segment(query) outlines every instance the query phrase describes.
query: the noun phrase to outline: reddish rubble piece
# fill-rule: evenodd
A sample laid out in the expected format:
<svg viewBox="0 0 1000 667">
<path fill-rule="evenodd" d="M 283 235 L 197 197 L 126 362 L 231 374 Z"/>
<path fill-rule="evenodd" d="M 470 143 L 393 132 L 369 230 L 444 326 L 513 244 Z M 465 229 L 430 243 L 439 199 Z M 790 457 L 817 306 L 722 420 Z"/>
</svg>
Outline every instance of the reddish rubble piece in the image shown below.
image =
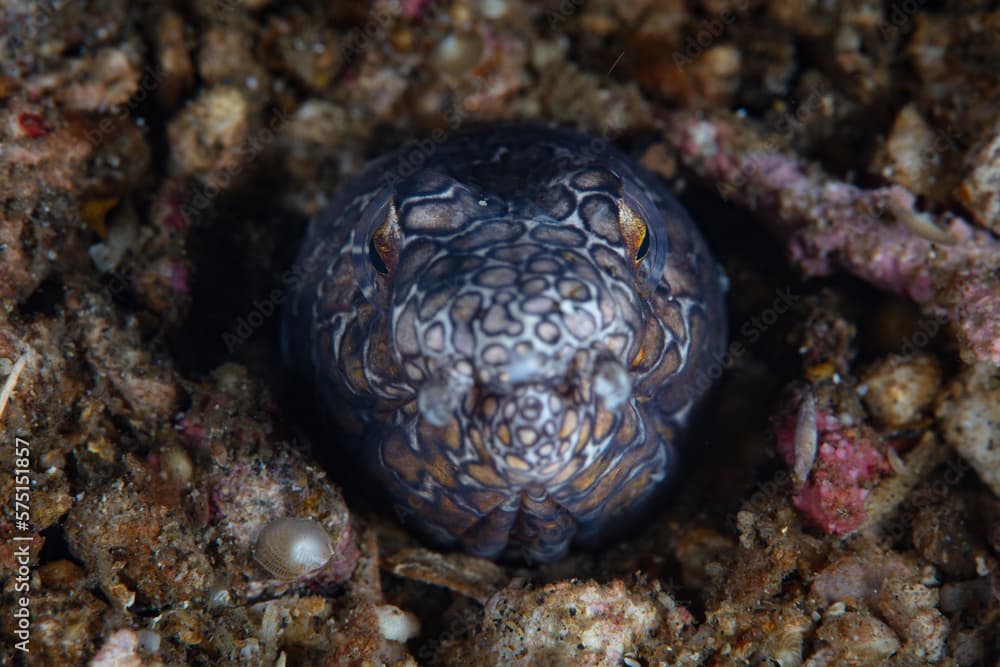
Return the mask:
<svg viewBox="0 0 1000 667">
<path fill-rule="evenodd" d="M 50 128 L 44 119 L 40 115 L 32 113 L 21 113 L 18 117 L 18 123 L 22 131 L 30 138 L 37 138 L 45 136 L 50 132 Z"/>
<path fill-rule="evenodd" d="M 816 413 L 817 448 L 815 460 L 808 478 L 793 496 L 792 501 L 806 523 L 828 534 L 845 535 L 859 528 L 868 519 L 864 501 L 869 492 L 868 484 L 880 475 L 891 471 L 887 457 L 872 444 L 877 435 L 865 426 L 844 427 L 835 415 L 817 408 Z M 780 417 L 776 424 L 777 449 L 790 467 L 795 465 L 796 409 L 791 414 Z"/>
</svg>

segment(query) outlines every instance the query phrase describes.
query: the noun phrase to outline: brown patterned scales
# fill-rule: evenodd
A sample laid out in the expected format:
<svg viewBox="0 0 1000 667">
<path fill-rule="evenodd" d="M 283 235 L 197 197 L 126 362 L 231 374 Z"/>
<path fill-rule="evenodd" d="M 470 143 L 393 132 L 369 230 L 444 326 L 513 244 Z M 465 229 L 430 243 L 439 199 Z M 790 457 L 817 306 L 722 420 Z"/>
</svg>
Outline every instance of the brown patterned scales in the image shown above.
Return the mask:
<svg viewBox="0 0 1000 667">
<path fill-rule="evenodd" d="M 684 425 L 706 382 L 698 382 L 721 355 L 725 341 L 724 278 L 688 215 L 660 182 L 619 151 L 598 140 L 566 130 L 539 126 L 502 126 L 455 135 L 424 150 L 404 150 L 375 161 L 341 191 L 311 225 L 297 261 L 284 322 L 285 358 L 315 381 L 326 408 L 358 446 L 364 462 L 412 524 L 436 540 L 488 558 L 514 552 L 530 559 L 549 560 L 563 555 L 571 543 L 592 544 L 647 500 L 675 463 L 671 437 Z"/>
</svg>

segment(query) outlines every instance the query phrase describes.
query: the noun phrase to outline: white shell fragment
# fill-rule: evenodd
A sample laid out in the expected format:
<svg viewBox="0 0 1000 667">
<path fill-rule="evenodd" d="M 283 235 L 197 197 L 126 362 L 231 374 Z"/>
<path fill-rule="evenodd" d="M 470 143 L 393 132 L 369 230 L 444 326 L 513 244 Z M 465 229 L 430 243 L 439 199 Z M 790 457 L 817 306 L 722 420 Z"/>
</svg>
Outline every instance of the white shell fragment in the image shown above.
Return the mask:
<svg viewBox="0 0 1000 667">
<path fill-rule="evenodd" d="M 795 462 L 793 470 L 793 476 L 797 487 L 801 488 L 807 479 L 812 469 L 816 456 L 818 440 L 817 427 L 817 419 L 814 399 L 811 394 L 806 394 L 802 400 L 799 409 L 794 437 L 795 455 Z"/>
<path fill-rule="evenodd" d="M 380 635 L 385 639 L 390 641 L 405 642 L 414 637 L 418 636 L 420 632 L 420 624 L 418 619 L 412 614 L 392 605 L 380 605 L 375 608 Z"/>
<path fill-rule="evenodd" d="M 276 578 L 288 580 L 296 579 L 319 569 L 329 561 L 334 552 L 329 534 L 317 521 L 307 518 L 283 517 L 272 521 L 265 525 L 258 536 L 253 552 L 253 559 Z"/>
</svg>

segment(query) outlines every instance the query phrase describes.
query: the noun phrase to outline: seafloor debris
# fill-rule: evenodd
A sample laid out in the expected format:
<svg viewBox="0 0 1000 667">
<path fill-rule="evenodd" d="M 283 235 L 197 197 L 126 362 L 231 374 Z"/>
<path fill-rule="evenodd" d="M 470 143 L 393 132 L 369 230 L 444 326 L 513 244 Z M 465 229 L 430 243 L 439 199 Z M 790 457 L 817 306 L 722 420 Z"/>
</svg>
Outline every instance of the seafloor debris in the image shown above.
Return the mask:
<svg viewBox="0 0 1000 667">
<path fill-rule="evenodd" d="M 625 664 L 639 647 L 659 646 L 664 649 L 678 640 L 683 629 L 693 620 L 690 613 L 664 592 L 657 593 L 643 586 L 631 587 L 618 580 L 605 585 L 589 582 L 561 582 L 536 589 L 511 587 L 501 590 L 486 602 L 483 622 L 470 625 L 471 639 L 441 646 L 438 661 L 444 664 L 520 665 L 567 664 L 610 667 Z"/>
<path fill-rule="evenodd" d="M 29 536 L 32 641 L 26 664 L 489 665 L 504 661 L 556 665 L 995 665 L 1000 658 L 1000 407 L 1000 243 L 998 159 L 1000 12 L 982 3 L 754 0 L 552 0 L 416 0 L 284 5 L 264 0 L 170 3 L 0 0 L 0 469 L 14 470 L 14 438 L 31 444 L 31 530 L 19 532 L 12 507 L 14 475 L 0 474 L 0 608 L 14 608 L 22 568 L 12 535 Z M 440 137 L 474 123 L 520 118 L 567 123 L 646 154 L 646 162 L 687 197 L 731 276 L 733 344 L 719 366 L 721 406 L 698 441 L 706 456 L 679 475 L 677 494 L 648 514 L 642 530 L 597 553 L 580 552 L 543 569 L 429 551 L 359 492 L 342 458 L 328 472 L 349 489 L 343 494 L 318 463 L 327 435 L 305 452 L 286 421 L 298 402 L 285 399 L 273 312 L 301 226 L 368 157 L 406 143 L 415 168 Z M 289 581 L 275 578 L 252 560 L 253 541 L 269 520 L 308 516 L 328 530 L 333 557 L 319 572 Z M 749 211 L 782 241 L 801 276 L 789 271 L 743 211 Z M 0 663 L 12 662 L 13 617 L 0 617 Z M 241 345 L 223 353 L 226 325 L 254 320 Z M 781 318 L 766 307 L 783 294 Z"/>
<path fill-rule="evenodd" d="M 503 568 L 493 562 L 461 553 L 443 554 L 422 548 L 406 548 L 389 555 L 382 564 L 386 570 L 398 576 L 444 587 L 472 598 L 483 603 L 507 582 L 508 578 Z"/>
<path fill-rule="evenodd" d="M 130 457 L 124 461 L 124 473 L 119 479 L 99 488 L 76 504 L 65 521 L 66 536 L 71 552 L 97 580 L 104 595 L 117 610 L 125 610 L 137 605 L 142 609 L 168 606 L 201 597 L 213 572 L 204 549 L 198 544 L 190 518 L 160 498 L 148 468 L 136 459 Z"/>
</svg>

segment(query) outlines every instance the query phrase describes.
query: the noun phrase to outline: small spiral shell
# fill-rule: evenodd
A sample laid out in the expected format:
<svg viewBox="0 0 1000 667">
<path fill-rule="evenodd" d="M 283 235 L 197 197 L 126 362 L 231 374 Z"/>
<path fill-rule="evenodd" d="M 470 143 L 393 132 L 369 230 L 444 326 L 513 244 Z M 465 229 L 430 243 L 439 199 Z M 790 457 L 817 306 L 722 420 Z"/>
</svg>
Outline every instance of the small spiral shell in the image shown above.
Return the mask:
<svg viewBox="0 0 1000 667">
<path fill-rule="evenodd" d="M 333 555 L 334 551 L 329 534 L 317 521 L 307 518 L 282 517 L 274 520 L 264 526 L 258 536 L 253 552 L 253 559 L 275 577 L 280 579 L 291 580 L 301 577 L 317 570 L 327 563 Z"/>
</svg>

